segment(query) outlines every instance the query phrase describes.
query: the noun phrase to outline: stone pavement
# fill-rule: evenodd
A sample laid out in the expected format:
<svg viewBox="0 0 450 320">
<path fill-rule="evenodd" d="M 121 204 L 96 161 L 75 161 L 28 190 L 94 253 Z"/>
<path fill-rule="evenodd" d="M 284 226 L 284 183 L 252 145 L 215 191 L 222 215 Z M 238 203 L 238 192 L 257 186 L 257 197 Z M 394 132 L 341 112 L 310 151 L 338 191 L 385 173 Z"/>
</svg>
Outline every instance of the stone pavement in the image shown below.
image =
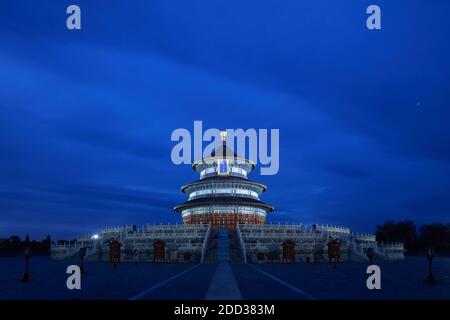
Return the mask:
<svg viewBox="0 0 450 320">
<path fill-rule="evenodd" d="M 32 257 L 30 264 L 31 283 L 20 283 L 23 270 L 23 258 L 0 258 L 0 299 L 150 299 L 154 300 L 169 299 L 189 300 L 206 299 L 253 299 L 276 300 L 337 299 L 450 299 L 450 258 L 435 258 L 433 268 L 438 283 L 433 285 L 423 282 L 427 272 L 427 264 L 424 257 L 409 257 L 403 262 L 379 263 L 381 270 L 381 290 L 368 290 L 366 286 L 366 263 L 342 263 L 336 270 L 327 264 L 266 264 L 256 265 L 234 264 L 141 264 L 136 266 L 132 264 L 121 264 L 118 269 L 112 269 L 108 263 L 85 263 L 86 274 L 82 274 L 82 290 L 67 290 L 66 285 L 66 268 L 71 262 L 53 261 L 45 257 Z"/>
</svg>

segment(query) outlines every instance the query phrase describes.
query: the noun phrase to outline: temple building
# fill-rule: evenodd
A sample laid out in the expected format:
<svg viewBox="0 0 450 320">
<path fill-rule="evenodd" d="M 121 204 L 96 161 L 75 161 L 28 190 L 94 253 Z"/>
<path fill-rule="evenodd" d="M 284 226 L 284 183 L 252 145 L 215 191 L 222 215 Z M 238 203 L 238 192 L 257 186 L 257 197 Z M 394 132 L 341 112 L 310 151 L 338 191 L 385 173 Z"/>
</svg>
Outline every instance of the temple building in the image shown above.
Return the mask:
<svg viewBox="0 0 450 320">
<path fill-rule="evenodd" d="M 255 168 L 255 164 L 249 160 L 238 156 L 226 144 L 226 132 L 221 132 L 222 143 L 212 152 L 211 156 L 195 162 L 192 167 L 200 175 L 200 179 L 182 187 L 181 191 L 188 195 L 188 201 L 175 207 L 176 212 L 181 213 L 183 223 L 188 224 L 209 223 L 214 230 L 223 227 L 234 230 L 239 223 L 264 224 L 267 213 L 273 211 L 273 207 L 260 201 L 260 195 L 268 189 L 265 185 L 248 179 L 249 173 Z"/>
<path fill-rule="evenodd" d="M 268 188 L 264 185 L 247 178 L 256 165 L 252 162 L 238 155 L 226 145 L 226 133 L 222 131 L 220 143 L 210 155 L 194 163 L 192 167 L 201 178 L 180 188 L 188 197 L 187 201 L 175 207 L 175 211 L 181 215 L 182 224 L 148 225 L 139 227 L 132 225 L 121 227 L 108 227 L 93 234 L 78 236 L 76 241 L 68 243 L 60 243 L 51 247 L 51 256 L 55 259 L 79 259 L 81 251 L 85 260 L 104 262 L 111 261 L 113 255 L 123 262 L 190 262 L 213 263 L 220 261 L 247 263 L 275 263 L 314 262 L 327 261 L 330 257 L 330 248 L 339 249 L 339 261 L 404 260 L 404 250 L 403 243 L 378 244 L 373 234 L 353 234 L 349 228 L 315 224 L 310 227 L 304 225 L 266 224 L 266 215 L 274 210 L 272 206 L 261 201 L 260 197 Z"/>
</svg>

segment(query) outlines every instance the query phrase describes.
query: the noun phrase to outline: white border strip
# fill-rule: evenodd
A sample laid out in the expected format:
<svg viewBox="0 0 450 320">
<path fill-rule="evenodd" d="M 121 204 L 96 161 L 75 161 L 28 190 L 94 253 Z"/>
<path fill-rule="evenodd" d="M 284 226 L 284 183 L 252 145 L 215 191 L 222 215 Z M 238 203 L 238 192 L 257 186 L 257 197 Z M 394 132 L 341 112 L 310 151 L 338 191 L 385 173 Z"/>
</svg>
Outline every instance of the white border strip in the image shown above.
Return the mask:
<svg viewBox="0 0 450 320">
<path fill-rule="evenodd" d="M 193 266 L 169 278 L 159 283 L 158 283 L 151 287 L 132 297 L 127 300 L 138 300 L 149 293 L 161 287 L 175 279 L 192 270 L 198 267 L 201 264 L 197 264 Z"/>
<path fill-rule="evenodd" d="M 257 270 L 268 277 L 287 287 L 297 293 L 298 293 L 308 300 L 317 300 L 316 298 L 302 290 L 296 287 L 291 285 L 284 281 L 264 271 L 259 268 L 254 266 L 250 264 L 247 265 Z"/>
</svg>

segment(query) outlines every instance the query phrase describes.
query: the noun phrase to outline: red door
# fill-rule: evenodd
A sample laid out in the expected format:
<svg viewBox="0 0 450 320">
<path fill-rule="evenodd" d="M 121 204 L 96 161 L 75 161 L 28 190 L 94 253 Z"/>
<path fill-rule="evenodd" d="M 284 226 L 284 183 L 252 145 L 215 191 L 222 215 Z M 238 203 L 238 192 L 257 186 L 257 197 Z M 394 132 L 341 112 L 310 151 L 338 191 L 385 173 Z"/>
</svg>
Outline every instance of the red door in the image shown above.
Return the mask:
<svg viewBox="0 0 450 320">
<path fill-rule="evenodd" d="M 164 261 L 165 259 L 165 244 L 163 241 L 159 240 L 158 240 L 153 243 L 154 254 L 154 260 L 155 262 L 160 261 Z"/>
<path fill-rule="evenodd" d="M 287 262 L 294 262 L 295 258 L 295 251 L 294 253 L 295 246 L 294 242 L 293 242 L 291 240 L 287 240 L 282 243 L 283 250 L 283 260 Z"/>
</svg>

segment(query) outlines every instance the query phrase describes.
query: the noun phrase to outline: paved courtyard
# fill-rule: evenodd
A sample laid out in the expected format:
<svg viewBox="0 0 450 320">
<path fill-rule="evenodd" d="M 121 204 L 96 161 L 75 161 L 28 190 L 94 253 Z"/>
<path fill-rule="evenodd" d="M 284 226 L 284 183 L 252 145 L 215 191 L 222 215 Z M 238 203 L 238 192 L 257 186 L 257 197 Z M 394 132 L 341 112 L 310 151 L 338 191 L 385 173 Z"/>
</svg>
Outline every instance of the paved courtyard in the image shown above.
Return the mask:
<svg viewBox="0 0 450 320">
<path fill-rule="evenodd" d="M 200 299 L 281 299 L 285 300 L 322 299 L 450 299 L 450 258 L 436 258 L 434 262 L 434 273 L 439 282 L 433 285 L 423 282 L 427 272 L 427 264 L 424 257 L 412 257 L 403 262 L 380 263 L 382 290 L 368 290 L 366 286 L 366 263 L 342 263 L 336 270 L 327 264 L 312 265 L 308 264 L 274 264 L 256 265 L 234 264 L 230 265 L 204 264 L 199 265 L 187 264 L 121 264 L 116 270 L 106 263 L 85 263 L 86 274 L 82 275 L 82 290 L 68 290 L 66 286 L 66 268 L 71 263 L 51 260 L 45 257 L 33 257 L 30 263 L 30 274 L 32 279 L 31 283 L 20 283 L 23 270 L 23 258 L 0 258 L 0 299 L 179 299 L 183 300 Z"/>
</svg>

